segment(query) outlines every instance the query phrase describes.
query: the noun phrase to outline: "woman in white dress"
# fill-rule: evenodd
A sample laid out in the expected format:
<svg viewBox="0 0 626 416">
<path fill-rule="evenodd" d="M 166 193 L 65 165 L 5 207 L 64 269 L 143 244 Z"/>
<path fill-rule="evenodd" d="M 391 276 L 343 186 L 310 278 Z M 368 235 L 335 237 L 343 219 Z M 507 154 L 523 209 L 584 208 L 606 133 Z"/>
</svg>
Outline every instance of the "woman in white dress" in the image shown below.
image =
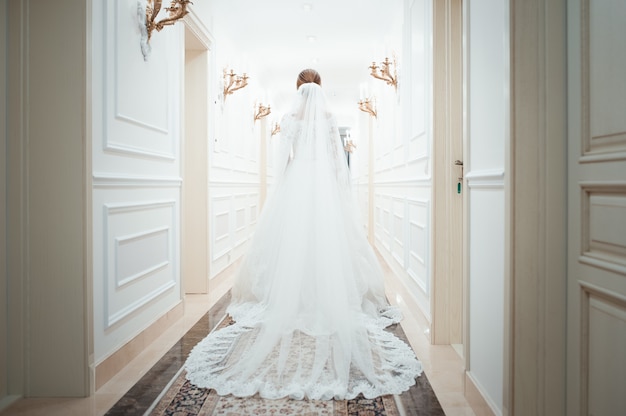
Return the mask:
<svg viewBox="0 0 626 416">
<path fill-rule="evenodd" d="M 292 109 L 281 121 L 281 172 L 259 218 L 256 231 L 233 286 L 231 303 L 227 311 L 236 323 L 211 333 L 194 347 L 185 365 L 188 380 L 197 386 L 215 389 L 219 395 L 251 396 L 257 393 L 264 398 L 351 399 L 361 393 L 367 398 L 406 391 L 422 371 L 421 365 L 408 345 L 383 328 L 401 319 L 400 312 L 386 302 L 381 268 L 357 218 L 357 207 L 351 189 L 349 172 L 335 118 L 327 109 L 319 74 L 308 68 L 300 73 L 297 82 L 297 95 Z"/>
</svg>

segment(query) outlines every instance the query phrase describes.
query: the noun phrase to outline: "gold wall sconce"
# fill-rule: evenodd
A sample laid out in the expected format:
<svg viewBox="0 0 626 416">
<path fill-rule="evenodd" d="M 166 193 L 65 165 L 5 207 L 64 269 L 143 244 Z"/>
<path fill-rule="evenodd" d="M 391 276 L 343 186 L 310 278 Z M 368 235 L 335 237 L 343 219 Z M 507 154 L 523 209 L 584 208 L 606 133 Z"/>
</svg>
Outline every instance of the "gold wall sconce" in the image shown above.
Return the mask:
<svg viewBox="0 0 626 416">
<path fill-rule="evenodd" d="M 233 94 L 233 92 L 242 88 L 248 85 L 248 81 L 249 77 L 245 72 L 240 76 L 236 74 L 232 68 L 229 73 L 227 69 L 223 69 L 224 86 L 223 95 L 225 100 L 228 95 Z"/>
<path fill-rule="evenodd" d="M 397 92 L 397 67 L 396 58 L 391 62 L 387 56 L 384 61 L 380 64 L 380 68 L 374 61 L 369 68 L 371 70 L 370 75 L 375 78 L 380 79 L 384 81 L 389 85 L 395 86 L 394 87 Z M 392 73 L 392 69 L 390 68 L 393 64 L 393 75 Z"/>
<path fill-rule="evenodd" d="M 344 147 L 344 150 L 350 153 L 353 153 L 357 146 L 353 142 L 352 140 L 347 140 L 347 141 Z"/>
<path fill-rule="evenodd" d="M 194 4 L 189 0 L 171 0 L 170 7 L 166 7 L 165 9 L 169 14 L 169 16 L 158 21 L 156 19 L 161 10 L 162 4 L 162 0 L 147 0 L 146 11 L 146 17 L 145 15 L 148 43 L 154 30 L 161 31 L 166 25 L 172 25 L 189 13 L 187 10 L 187 4 Z"/>
<path fill-rule="evenodd" d="M 261 102 L 258 106 L 257 110 L 255 112 L 254 117 L 254 121 L 260 120 L 261 118 L 265 117 L 271 113 L 271 109 L 269 105 L 268 106 L 264 106 Z"/>
<path fill-rule="evenodd" d="M 137 0 L 137 13 L 139 28 L 141 35 L 140 45 L 142 54 L 145 61 L 147 61 L 151 51 L 150 39 L 154 30 L 161 31 L 166 25 L 172 25 L 189 13 L 187 9 L 188 4 L 192 4 L 191 0 L 171 0 L 170 6 L 164 9 L 170 14 L 157 22 L 157 17 L 161 11 L 162 5 L 162 0 Z"/>
<path fill-rule="evenodd" d="M 273 136 L 280 132 L 280 124 L 277 122 L 275 122 L 272 129 L 271 134 L 271 136 Z"/>
<path fill-rule="evenodd" d="M 376 118 L 377 117 L 377 113 L 373 103 L 372 102 L 368 97 L 367 99 L 361 100 L 358 102 L 359 110 L 360 110 L 367 113 Z"/>
</svg>

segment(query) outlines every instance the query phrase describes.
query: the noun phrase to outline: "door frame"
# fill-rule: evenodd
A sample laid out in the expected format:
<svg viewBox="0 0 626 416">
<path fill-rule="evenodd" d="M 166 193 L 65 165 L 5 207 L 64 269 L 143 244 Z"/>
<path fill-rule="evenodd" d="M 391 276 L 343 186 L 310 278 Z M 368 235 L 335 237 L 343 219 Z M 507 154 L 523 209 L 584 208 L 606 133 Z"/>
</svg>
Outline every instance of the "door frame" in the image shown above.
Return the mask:
<svg viewBox="0 0 626 416">
<path fill-rule="evenodd" d="M 433 246 L 433 279 L 431 311 L 431 343 L 436 344 L 464 344 L 465 313 L 464 257 L 463 252 L 465 229 L 463 218 L 465 194 L 463 188 L 460 196 L 456 193 L 455 188 L 462 173 L 462 166 L 455 166 L 455 160 L 463 161 L 463 0 L 458 0 L 433 1 L 433 161 L 433 184 L 432 191 L 433 211 L 438 213 L 433 218 L 432 242 Z M 458 349 L 459 355 L 464 355 L 463 349 Z"/>
<path fill-rule="evenodd" d="M 210 236 L 209 229 L 209 129 L 210 87 L 212 67 L 212 50 L 213 40 L 197 15 L 192 9 L 183 19 L 185 35 L 182 47 L 184 52 L 182 73 L 186 74 L 187 34 L 193 36 L 193 42 L 197 45 L 195 49 L 201 51 L 200 56 L 205 59 L 204 78 L 199 80 L 205 83 L 203 96 L 204 104 L 200 111 L 204 110 L 203 116 L 196 112 L 192 119 L 188 119 L 186 108 L 189 100 L 185 92 L 181 101 L 182 120 L 181 127 L 181 171 L 183 175 L 181 194 L 181 290 L 183 295 L 187 293 L 208 293 L 209 289 L 210 264 L 209 247 Z M 190 123 L 196 124 L 204 122 L 203 128 L 205 138 L 204 147 L 193 144 L 187 138 L 186 133 Z M 191 173 L 187 170 L 190 156 L 197 153 L 204 154 L 203 161 L 193 167 L 203 172 L 203 177 L 193 185 L 190 184 L 189 177 Z M 197 218 L 197 213 L 188 192 L 203 200 L 199 202 L 204 208 L 204 218 L 187 223 L 190 217 Z M 202 275 L 198 277 L 186 272 L 187 268 L 194 269 L 198 266 Z M 201 252 L 193 254 L 188 248 L 192 245 Z M 187 81 L 185 78 L 180 90 L 185 91 Z"/>
<path fill-rule="evenodd" d="M 510 0 L 510 49 L 511 93 L 510 141 L 506 147 L 505 186 L 506 231 L 505 286 L 505 306 L 503 415 L 565 415 L 566 289 L 567 204 L 566 200 L 567 178 L 567 162 L 566 141 L 567 121 L 566 0 Z"/>
</svg>

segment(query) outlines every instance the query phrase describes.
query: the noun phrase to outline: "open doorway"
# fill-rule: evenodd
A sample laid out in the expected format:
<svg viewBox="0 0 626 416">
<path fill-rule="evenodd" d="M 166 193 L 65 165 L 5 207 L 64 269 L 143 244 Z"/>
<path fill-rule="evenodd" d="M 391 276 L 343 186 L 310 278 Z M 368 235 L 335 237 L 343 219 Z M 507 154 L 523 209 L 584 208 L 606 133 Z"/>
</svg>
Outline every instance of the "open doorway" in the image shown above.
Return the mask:
<svg viewBox="0 0 626 416">
<path fill-rule="evenodd" d="M 183 175 L 182 198 L 181 268 L 183 289 L 185 293 L 207 293 L 209 282 L 209 260 L 208 250 L 209 246 L 208 197 L 208 126 L 207 117 L 208 111 L 209 47 L 208 40 L 203 40 L 198 31 L 194 29 L 193 21 L 186 21 L 185 30 L 184 93 L 183 113 L 182 168 Z"/>
</svg>

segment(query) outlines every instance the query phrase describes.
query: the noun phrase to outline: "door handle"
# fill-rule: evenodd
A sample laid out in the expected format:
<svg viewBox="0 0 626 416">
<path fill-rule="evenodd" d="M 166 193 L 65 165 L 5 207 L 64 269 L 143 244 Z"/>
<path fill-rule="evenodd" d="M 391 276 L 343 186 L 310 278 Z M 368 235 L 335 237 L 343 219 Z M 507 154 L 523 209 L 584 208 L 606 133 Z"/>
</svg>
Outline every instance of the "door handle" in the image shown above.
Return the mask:
<svg viewBox="0 0 626 416">
<path fill-rule="evenodd" d="M 461 175 L 462 176 L 458 177 L 457 189 L 457 193 L 460 194 L 461 192 L 463 177 L 463 162 L 460 160 L 455 160 L 454 164 L 461 167 Z"/>
</svg>

